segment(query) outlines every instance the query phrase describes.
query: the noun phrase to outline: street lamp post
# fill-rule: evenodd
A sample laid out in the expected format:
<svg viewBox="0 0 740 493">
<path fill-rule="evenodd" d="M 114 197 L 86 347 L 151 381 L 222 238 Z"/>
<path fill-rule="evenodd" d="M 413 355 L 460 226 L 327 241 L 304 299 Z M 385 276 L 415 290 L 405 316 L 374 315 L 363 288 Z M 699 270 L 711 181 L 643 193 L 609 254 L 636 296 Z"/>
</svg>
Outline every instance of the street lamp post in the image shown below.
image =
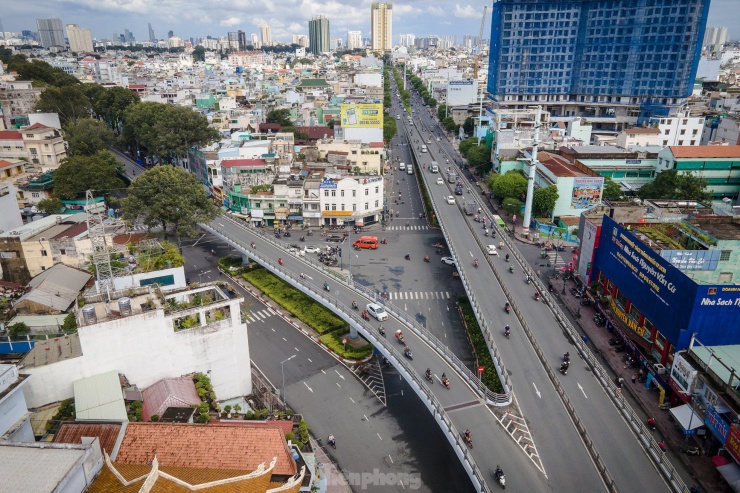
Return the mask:
<svg viewBox="0 0 740 493">
<path fill-rule="evenodd" d="M 208 271 L 205 271 L 198 273 L 199 279 L 199 284 L 201 284 L 201 279 L 202 275 L 203 275 L 207 274 L 211 272 L 211 270 L 206 270 Z"/>
<path fill-rule="evenodd" d="M 282 384 L 282 399 L 284 406 L 284 408 L 287 408 L 287 404 L 285 396 L 285 388 L 284 363 L 285 363 L 296 357 L 296 353 L 280 363 L 281 364 Z"/>
</svg>

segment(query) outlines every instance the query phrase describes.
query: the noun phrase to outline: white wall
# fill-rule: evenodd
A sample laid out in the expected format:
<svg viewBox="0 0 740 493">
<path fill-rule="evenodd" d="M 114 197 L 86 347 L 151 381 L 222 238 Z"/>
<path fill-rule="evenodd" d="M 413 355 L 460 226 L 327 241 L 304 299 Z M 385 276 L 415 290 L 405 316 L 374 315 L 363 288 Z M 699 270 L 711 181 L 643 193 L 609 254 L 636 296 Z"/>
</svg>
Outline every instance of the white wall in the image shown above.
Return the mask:
<svg viewBox="0 0 740 493">
<path fill-rule="evenodd" d="M 355 75 L 354 80 L 355 85 L 360 86 L 378 87 L 382 87 L 383 83 L 382 78 L 382 74 L 378 73 L 360 73 Z"/>
<path fill-rule="evenodd" d="M 349 128 L 343 127 L 342 129 L 344 133 L 344 140 L 358 140 L 364 143 L 379 142 L 383 141 L 383 128 Z"/>
<path fill-rule="evenodd" d="M 4 211 L 0 215 L 0 231 L 9 232 L 17 229 L 24 225 L 16 197 L 17 189 L 11 182 L 0 186 L 0 211 Z"/>
<path fill-rule="evenodd" d="M 447 106 L 464 106 L 475 103 L 477 99 L 478 84 L 472 79 L 470 80 L 450 80 L 446 85 L 447 89 Z"/>
<path fill-rule="evenodd" d="M 73 382 L 78 379 L 114 370 L 125 375 L 131 383 L 143 388 L 163 378 L 180 376 L 193 372 L 209 373 L 218 400 L 249 395 L 252 388 L 247 326 L 240 321 L 239 299 L 229 303 L 231 318 L 205 326 L 174 332 L 172 319 L 161 310 L 153 311 L 83 327 L 78 330 L 83 356 L 39 367 L 23 368 L 23 372 L 32 375 L 24 389 L 28 406 L 33 408 L 47 403 L 59 401 L 73 396 Z"/>
</svg>

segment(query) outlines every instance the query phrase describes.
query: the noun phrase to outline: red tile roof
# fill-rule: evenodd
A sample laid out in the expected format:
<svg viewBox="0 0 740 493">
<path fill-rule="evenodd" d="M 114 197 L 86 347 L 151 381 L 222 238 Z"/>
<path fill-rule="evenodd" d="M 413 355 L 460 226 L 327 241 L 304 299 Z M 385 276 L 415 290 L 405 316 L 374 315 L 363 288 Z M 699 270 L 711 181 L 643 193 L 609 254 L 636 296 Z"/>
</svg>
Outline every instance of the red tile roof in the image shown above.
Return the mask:
<svg viewBox="0 0 740 493">
<path fill-rule="evenodd" d="M 78 444 L 82 444 L 82 437 L 95 437 L 99 438 L 101 450 L 105 450 L 108 454 L 112 454 L 116 442 L 122 426 L 122 423 L 95 423 L 80 421 L 82 422 L 73 422 L 63 423 L 58 432 L 54 437 L 54 443 Z"/>
<path fill-rule="evenodd" d="M 309 140 L 315 140 L 322 139 L 326 135 L 327 138 L 334 138 L 334 130 L 328 127 L 316 126 L 295 126 L 296 130 L 304 133 L 308 135 Z"/>
<path fill-rule="evenodd" d="M 36 123 L 22 130 L 45 129 L 49 128 L 49 127 L 40 123 Z"/>
<path fill-rule="evenodd" d="M 581 172 L 567 160 L 561 156 L 547 152 L 540 151 L 537 156 L 539 161 L 543 165 L 556 176 L 561 177 L 568 177 L 587 176 Z"/>
<path fill-rule="evenodd" d="M 740 158 L 740 145 L 728 146 L 722 146 L 707 145 L 703 146 L 670 146 L 670 151 L 675 158 Z"/>
<path fill-rule="evenodd" d="M 635 127 L 633 128 L 628 128 L 623 131 L 629 134 L 660 134 L 660 130 L 657 128 L 653 128 L 649 127 L 645 128 L 641 127 Z"/>
<path fill-rule="evenodd" d="M 20 132 L 14 131 L 0 131 L 0 140 L 22 140 L 22 135 Z"/>
<path fill-rule="evenodd" d="M 371 148 L 381 148 L 384 146 L 384 142 L 371 142 L 370 145 Z"/>
<path fill-rule="evenodd" d="M 143 395 L 144 399 L 142 413 L 142 417 L 144 421 L 149 421 L 152 415 L 157 415 L 162 416 L 167 409 L 171 407 L 189 407 L 200 404 L 201 400 L 197 395 L 194 382 L 191 377 L 181 377 L 179 378 L 166 378 L 157 382 L 143 390 Z"/>
<path fill-rule="evenodd" d="M 266 166 L 267 162 L 263 159 L 226 159 L 221 161 L 221 166 L 228 168 L 236 167 L 259 166 Z"/>
<path fill-rule="evenodd" d="M 279 458 L 273 473 L 279 475 L 294 475 L 297 471 L 297 467 L 288 449 L 282 430 L 275 427 L 235 426 L 168 423 L 145 423 L 133 422 L 128 425 L 116 459 L 117 463 L 132 464 L 147 464 L 156 456 L 161 466 L 166 466 L 219 469 L 255 470 L 260 463 L 269 464 L 274 457 Z"/>
<path fill-rule="evenodd" d="M 281 127 L 281 125 L 276 123 L 260 123 L 258 128 L 260 132 L 266 132 L 269 130 L 276 132 L 280 131 Z"/>
<path fill-rule="evenodd" d="M 19 166 L 23 167 L 21 162 L 11 162 L 4 160 L 0 160 L 0 169 L 12 166 Z"/>
</svg>

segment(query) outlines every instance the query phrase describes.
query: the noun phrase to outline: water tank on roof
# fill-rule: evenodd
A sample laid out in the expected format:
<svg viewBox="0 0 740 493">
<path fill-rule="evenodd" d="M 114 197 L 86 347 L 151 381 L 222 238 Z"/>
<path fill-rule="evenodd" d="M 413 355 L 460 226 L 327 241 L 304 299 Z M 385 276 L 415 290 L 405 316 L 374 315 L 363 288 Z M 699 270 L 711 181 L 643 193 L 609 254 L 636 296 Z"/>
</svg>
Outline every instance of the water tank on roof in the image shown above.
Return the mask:
<svg viewBox="0 0 740 493">
<path fill-rule="evenodd" d="M 94 306 L 92 305 L 83 306 L 82 311 L 84 322 L 87 324 L 93 324 L 97 322 L 97 319 Z"/>
<path fill-rule="evenodd" d="M 119 311 L 122 316 L 130 315 L 132 313 L 131 300 L 127 297 L 123 297 L 118 300 Z"/>
</svg>

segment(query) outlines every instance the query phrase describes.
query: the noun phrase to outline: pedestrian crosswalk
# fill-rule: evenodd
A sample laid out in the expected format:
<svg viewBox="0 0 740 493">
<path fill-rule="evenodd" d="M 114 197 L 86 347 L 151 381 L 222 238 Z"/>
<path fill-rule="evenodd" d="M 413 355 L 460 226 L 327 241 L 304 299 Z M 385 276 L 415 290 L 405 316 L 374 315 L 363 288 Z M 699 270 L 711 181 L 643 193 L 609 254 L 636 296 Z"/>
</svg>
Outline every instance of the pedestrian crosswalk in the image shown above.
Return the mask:
<svg viewBox="0 0 740 493">
<path fill-rule="evenodd" d="M 406 292 L 400 291 L 402 292 L 387 292 L 389 300 L 444 300 L 452 298 L 450 292 L 416 292 L 410 291 Z"/>
<path fill-rule="evenodd" d="M 386 231 L 390 231 L 415 230 L 419 231 L 420 230 L 426 230 L 431 229 L 426 225 L 410 225 L 408 226 L 402 225 L 400 226 L 388 226 L 386 227 Z"/>
<path fill-rule="evenodd" d="M 246 312 L 246 314 L 249 318 L 251 322 L 261 322 L 270 317 L 276 314 L 276 312 L 269 308 L 262 310 L 255 310 Z"/>
<path fill-rule="evenodd" d="M 564 266 L 566 262 L 565 262 L 560 254 L 562 252 L 556 252 L 555 250 L 551 250 L 547 252 L 547 256 L 548 262 L 552 265 L 560 266 Z"/>
</svg>

